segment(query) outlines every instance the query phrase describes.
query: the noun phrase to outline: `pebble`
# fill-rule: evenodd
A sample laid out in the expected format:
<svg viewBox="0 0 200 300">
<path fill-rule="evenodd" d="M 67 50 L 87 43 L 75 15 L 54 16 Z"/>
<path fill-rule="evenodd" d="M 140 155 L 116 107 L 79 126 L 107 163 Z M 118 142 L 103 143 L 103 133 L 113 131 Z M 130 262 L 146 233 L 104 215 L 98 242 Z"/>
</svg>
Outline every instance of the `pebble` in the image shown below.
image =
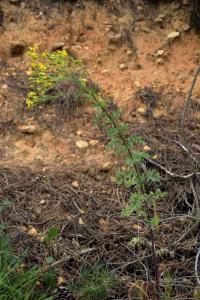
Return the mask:
<svg viewBox="0 0 200 300">
<path fill-rule="evenodd" d="M 161 56 L 164 55 L 165 51 L 164 49 L 159 49 L 156 53 L 157 56 Z"/>
<path fill-rule="evenodd" d="M 82 131 L 80 130 L 79 130 L 75 133 L 79 136 L 83 135 L 82 134 Z"/>
<path fill-rule="evenodd" d="M 8 85 L 4 84 L 3 86 L 2 84 L 2 89 L 8 89 Z"/>
<path fill-rule="evenodd" d="M 126 50 L 128 51 L 126 52 L 128 56 L 132 56 L 133 54 L 134 53 L 130 50 Z"/>
<path fill-rule="evenodd" d="M 88 143 L 92 146 L 96 146 L 98 144 L 98 140 L 92 140 Z"/>
<path fill-rule="evenodd" d="M 140 108 L 137 108 L 136 112 L 140 114 L 141 115 L 145 115 L 146 111 L 146 108 L 142 107 L 138 107 Z"/>
<path fill-rule="evenodd" d="M 54 51 L 61 50 L 62 50 L 65 45 L 65 43 L 61 42 L 57 42 L 54 44 L 53 45 L 51 49 L 51 51 L 56 52 Z"/>
<path fill-rule="evenodd" d="M 101 166 L 101 170 L 105 171 L 109 171 L 113 166 L 113 163 L 110 161 L 103 163 L 102 168 Z"/>
<path fill-rule="evenodd" d="M 138 80 L 134 81 L 134 83 L 136 86 L 136 87 L 140 88 L 141 86 L 141 85 L 140 81 L 136 81 Z"/>
<path fill-rule="evenodd" d="M 30 227 L 29 231 L 28 229 L 28 234 L 32 236 L 37 236 L 38 234 L 37 229 L 33 227 Z"/>
<path fill-rule="evenodd" d="M 106 70 L 105 68 L 104 71 L 103 69 L 101 73 L 103 74 L 107 74 L 108 72 L 107 68 Z"/>
<path fill-rule="evenodd" d="M 39 203 L 39 205 L 45 205 L 46 203 L 46 202 L 43 198 Z"/>
<path fill-rule="evenodd" d="M 84 149 L 88 147 L 89 145 L 87 141 L 79 140 L 77 141 L 76 142 L 76 146 L 80 149 Z"/>
<path fill-rule="evenodd" d="M 146 145 L 143 147 L 143 149 L 145 152 L 149 152 L 151 149 L 152 148 Z"/>
<path fill-rule="evenodd" d="M 181 34 L 177 31 L 176 31 L 169 33 L 167 36 L 167 40 L 170 41 L 171 41 L 179 37 L 180 35 Z"/>
<path fill-rule="evenodd" d="M 77 188 L 79 188 L 79 184 L 78 181 L 73 181 L 72 183 L 72 187 Z"/>
<path fill-rule="evenodd" d="M 123 63 L 119 65 L 119 67 L 122 71 L 128 68 L 126 64 Z"/>
<path fill-rule="evenodd" d="M 22 133 L 27 134 L 35 134 L 37 131 L 37 127 L 34 125 L 20 125 L 22 126 L 18 126 L 18 130 Z"/>
</svg>

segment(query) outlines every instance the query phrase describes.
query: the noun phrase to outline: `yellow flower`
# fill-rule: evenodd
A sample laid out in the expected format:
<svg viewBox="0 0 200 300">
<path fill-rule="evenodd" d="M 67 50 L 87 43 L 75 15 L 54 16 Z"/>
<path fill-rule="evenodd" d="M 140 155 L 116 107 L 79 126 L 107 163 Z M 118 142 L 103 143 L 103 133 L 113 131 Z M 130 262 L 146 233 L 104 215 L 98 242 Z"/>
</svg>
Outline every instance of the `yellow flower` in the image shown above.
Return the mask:
<svg viewBox="0 0 200 300">
<path fill-rule="evenodd" d="M 42 63 L 38 63 L 37 66 L 39 70 L 40 68 L 40 71 L 44 71 L 48 68 Z"/>
<path fill-rule="evenodd" d="M 27 103 L 28 108 L 30 108 L 36 104 L 39 100 L 37 94 L 34 92 L 29 92 L 26 100 L 26 105 Z"/>
<path fill-rule="evenodd" d="M 31 63 L 31 67 L 34 68 L 36 68 L 37 64 L 35 63 Z"/>
<path fill-rule="evenodd" d="M 45 50 L 42 54 L 42 58 L 47 58 L 48 56 L 48 52 L 46 51 Z"/>
<path fill-rule="evenodd" d="M 59 56 L 63 58 L 68 56 L 68 54 L 66 50 L 57 50 L 57 52 L 59 55 Z"/>
</svg>

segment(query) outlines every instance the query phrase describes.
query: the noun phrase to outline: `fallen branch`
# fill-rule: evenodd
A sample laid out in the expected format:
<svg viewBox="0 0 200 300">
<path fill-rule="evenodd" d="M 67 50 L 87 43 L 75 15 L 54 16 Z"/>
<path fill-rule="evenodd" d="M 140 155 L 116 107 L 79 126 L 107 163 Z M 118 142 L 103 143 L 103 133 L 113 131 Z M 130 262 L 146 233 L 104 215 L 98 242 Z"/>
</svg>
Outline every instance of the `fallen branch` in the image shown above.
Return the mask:
<svg viewBox="0 0 200 300">
<path fill-rule="evenodd" d="M 90 253 L 96 251 L 97 248 L 93 247 L 94 248 L 88 248 L 80 250 L 78 253 L 74 253 L 74 255 L 69 255 L 65 257 L 64 258 L 54 262 L 47 266 L 43 267 L 42 272 L 42 273 L 48 271 L 50 269 L 55 268 L 64 263 L 69 261 L 69 260 L 74 258 L 75 256 L 79 256 Z"/>
<path fill-rule="evenodd" d="M 196 256 L 195 263 L 195 274 L 197 281 L 197 282 L 200 286 L 200 281 L 198 273 L 198 265 L 200 253 L 200 246 L 199 248 Z"/>
<path fill-rule="evenodd" d="M 193 91 L 194 88 L 199 74 L 200 72 L 200 65 L 199 65 L 195 73 L 190 89 L 188 93 L 183 111 L 181 115 L 180 124 L 179 126 L 182 137 L 184 136 L 184 128 L 185 120 L 187 112 L 188 109 L 190 104 Z"/>
<path fill-rule="evenodd" d="M 144 159 L 151 164 L 155 166 L 166 173 L 168 175 L 174 178 L 188 179 L 191 178 L 196 175 L 197 176 L 199 176 L 200 174 L 200 172 L 195 172 L 184 175 L 180 174 L 177 174 L 170 171 L 163 166 L 159 163 L 149 158 Z"/>
</svg>

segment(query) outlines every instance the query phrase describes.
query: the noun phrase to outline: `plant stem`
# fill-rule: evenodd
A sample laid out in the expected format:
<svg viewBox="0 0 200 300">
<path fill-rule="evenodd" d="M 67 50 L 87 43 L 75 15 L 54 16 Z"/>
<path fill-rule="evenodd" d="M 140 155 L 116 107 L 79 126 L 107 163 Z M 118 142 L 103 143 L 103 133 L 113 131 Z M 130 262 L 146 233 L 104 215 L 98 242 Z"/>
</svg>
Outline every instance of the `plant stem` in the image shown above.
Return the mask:
<svg viewBox="0 0 200 300">
<path fill-rule="evenodd" d="M 155 249 L 155 236 L 152 228 L 150 224 L 150 220 L 151 220 L 149 208 L 146 199 L 144 202 L 146 208 L 149 227 L 150 236 L 151 242 L 152 262 L 153 267 L 154 271 L 154 275 L 156 284 L 156 300 L 160 300 L 160 297 L 159 284 L 160 286 L 159 279 L 158 265 L 157 261 Z M 95 95 L 92 95 L 95 100 L 100 106 L 102 111 L 110 121 L 113 127 L 117 130 L 118 126 L 115 121 L 112 117 L 107 110 L 96 97 Z M 118 131 L 118 135 L 121 140 L 123 145 L 126 149 L 127 153 L 132 160 L 133 156 L 132 153 L 130 149 L 127 145 L 126 141 L 123 135 L 119 132 Z M 136 165 L 133 164 L 133 169 L 137 176 L 139 176 L 139 171 Z M 144 184 L 141 184 L 140 187 L 140 191 L 141 193 L 145 193 L 145 188 Z"/>
</svg>

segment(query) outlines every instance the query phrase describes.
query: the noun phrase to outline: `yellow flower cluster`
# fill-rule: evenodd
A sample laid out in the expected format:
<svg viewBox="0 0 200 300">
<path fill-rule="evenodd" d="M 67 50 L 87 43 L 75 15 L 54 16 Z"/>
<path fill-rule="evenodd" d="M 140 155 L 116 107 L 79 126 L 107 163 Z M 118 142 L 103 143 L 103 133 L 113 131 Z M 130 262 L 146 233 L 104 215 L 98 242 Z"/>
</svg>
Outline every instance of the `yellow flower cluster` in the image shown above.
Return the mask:
<svg viewBox="0 0 200 300">
<path fill-rule="evenodd" d="M 27 54 L 31 59 L 30 69 L 27 74 L 29 77 L 31 92 L 27 96 L 26 103 L 29 108 L 33 107 L 48 101 L 50 99 L 56 99 L 60 97 L 60 92 L 54 95 L 49 96 L 49 90 L 57 87 L 59 83 L 66 81 L 70 79 L 71 81 L 71 75 L 75 73 L 78 69 L 77 63 L 78 61 L 69 56 L 67 51 L 63 50 L 59 50 L 55 52 L 44 51 L 41 55 L 38 51 L 38 46 L 36 45 L 29 48 Z M 82 76 L 74 80 L 82 89 L 86 88 L 87 80 Z"/>
<path fill-rule="evenodd" d="M 29 47 L 29 51 L 27 53 L 28 57 L 29 56 L 34 60 L 36 60 L 38 57 L 38 52 L 37 54 L 38 48 L 38 46 L 36 45 L 32 46 L 34 47 Z"/>
<path fill-rule="evenodd" d="M 39 99 L 38 95 L 34 92 L 29 92 L 27 96 L 26 103 L 28 108 L 30 108 L 38 104 L 39 103 Z"/>
<path fill-rule="evenodd" d="M 43 72 L 47 70 L 47 66 L 43 63 L 38 62 L 38 63 L 33 62 L 32 64 L 31 62 L 31 68 L 33 69 L 37 69 L 37 71 L 39 71 Z"/>
<path fill-rule="evenodd" d="M 59 57 L 64 58 L 68 56 L 68 52 L 65 50 L 59 50 L 55 53 L 57 53 Z"/>
</svg>

